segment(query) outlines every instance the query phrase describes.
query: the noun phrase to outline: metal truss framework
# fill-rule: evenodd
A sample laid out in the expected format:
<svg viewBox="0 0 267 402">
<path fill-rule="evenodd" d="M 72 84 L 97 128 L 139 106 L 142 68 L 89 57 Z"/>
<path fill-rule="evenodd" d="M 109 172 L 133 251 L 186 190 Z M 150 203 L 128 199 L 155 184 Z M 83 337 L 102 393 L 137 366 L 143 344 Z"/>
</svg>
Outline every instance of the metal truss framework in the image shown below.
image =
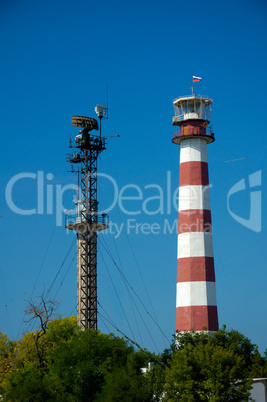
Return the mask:
<svg viewBox="0 0 267 402">
<path fill-rule="evenodd" d="M 82 141 L 75 145 L 76 148 L 80 148 L 80 152 L 68 156 L 67 160 L 72 163 L 80 163 L 80 176 L 81 204 L 81 223 L 75 228 L 77 231 L 77 243 L 80 244 L 80 255 L 78 259 L 77 270 L 78 297 L 77 310 L 78 324 L 83 328 L 89 328 L 97 330 L 97 231 L 104 228 L 102 224 L 103 216 L 99 218 L 98 215 L 97 189 L 97 161 L 98 155 L 105 149 L 105 139 L 97 136 L 88 135 L 88 130 L 84 128 L 82 136 Z"/>
<path fill-rule="evenodd" d="M 81 160 L 81 183 L 82 203 L 83 207 L 81 210 L 82 221 L 87 223 L 84 228 L 84 233 L 81 233 L 81 261 L 80 272 L 81 294 L 81 298 L 78 304 L 80 311 L 78 315 L 81 321 L 80 324 L 83 328 L 91 328 L 95 330 L 97 329 L 97 233 L 93 228 L 93 224 L 92 219 L 94 219 L 93 210 L 97 215 L 97 160 L 98 152 L 94 149 L 84 150 Z"/>
</svg>

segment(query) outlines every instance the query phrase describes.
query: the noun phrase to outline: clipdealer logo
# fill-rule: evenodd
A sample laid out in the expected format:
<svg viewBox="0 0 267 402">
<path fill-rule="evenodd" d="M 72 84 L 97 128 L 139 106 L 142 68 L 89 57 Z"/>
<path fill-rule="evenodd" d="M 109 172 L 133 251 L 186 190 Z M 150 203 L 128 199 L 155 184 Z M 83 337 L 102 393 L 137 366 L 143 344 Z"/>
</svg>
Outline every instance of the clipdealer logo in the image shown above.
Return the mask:
<svg viewBox="0 0 267 402">
<path fill-rule="evenodd" d="M 19 215 L 28 216 L 37 214 L 38 215 L 53 215 L 56 210 L 56 226 L 62 226 L 63 222 L 63 214 L 64 210 L 63 203 L 63 196 L 67 190 L 78 190 L 78 186 L 73 184 L 68 184 L 64 186 L 60 184 L 45 184 L 45 180 L 49 182 L 54 179 L 54 175 L 51 173 L 44 175 L 44 171 L 38 171 L 37 173 L 25 172 L 17 174 L 10 179 L 6 186 L 5 195 L 6 202 L 11 211 Z M 15 203 L 14 198 L 14 192 L 16 192 L 16 186 L 18 182 L 26 179 L 34 180 L 36 185 L 36 204 L 35 208 L 24 209 Z M 33 192 L 28 198 L 34 198 Z"/>
<path fill-rule="evenodd" d="M 236 220 L 240 224 L 245 227 L 257 233 L 261 232 L 262 226 L 262 192 L 259 188 L 262 183 L 262 178 L 261 169 L 249 175 L 248 178 L 249 188 L 246 187 L 246 183 L 244 178 L 232 186 L 228 193 L 227 198 L 227 207 L 228 211 L 232 218 Z M 248 220 L 238 215 L 231 210 L 230 205 L 230 198 L 235 194 L 245 191 L 249 189 L 249 199 L 250 211 Z"/>
<path fill-rule="evenodd" d="M 172 188 L 171 172 L 169 170 L 166 174 L 166 182 L 164 187 L 154 183 L 148 184 L 142 188 L 135 184 L 127 184 L 120 188 L 114 178 L 104 173 L 98 173 L 97 177 L 107 181 L 112 195 L 108 206 L 103 210 L 99 210 L 98 214 L 109 213 L 116 207 L 129 218 L 122 224 L 110 221 L 109 226 L 105 233 L 113 234 L 117 239 L 124 230 L 128 234 L 132 233 L 139 234 L 155 234 L 178 233 L 178 220 L 165 218 L 160 224 L 159 219 L 151 223 L 151 216 L 160 215 L 171 215 L 174 209 L 178 213 L 178 199 L 181 203 L 185 201 L 197 199 L 200 195 L 194 191 L 194 186 L 185 196 L 181 190 L 179 194 L 179 187 Z M 36 215 L 56 215 L 56 226 L 63 226 L 64 222 L 66 209 L 63 204 L 66 191 L 79 191 L 79 187 L 71 183 L 66 185 L 51 183 L 55 176 L 51 173 L 45 174 L 42 170 L 36 173 L 26 172 L 16 174 L 8 181 L 5 192 L 6 202 L 11 211 L 22 216 Z M 249 186 L 246 186 L 246 180 L 242 179 L 232 186 L 227 195 L 226 206 L 231 217 L 237 222 L 248 229 L 259 233 L 261 229 L 262 208 L 261 201 L 262 196 L 260 187 L 262 183 L 260 170 L 249 175 L 248 180 Z M 250 214 L 248 220 L 232 211 L 230 207 L 231 196 L 249 190 L 249 196 Z M 22 184 L 25 179 L 31 180 L 34 187 L 28 198 L 35 201 L 35 207 L 27 209 L 20 206 L 18 184 Z M 148 216 L 150 222 L 141 222 L 133 218 L 139 216 Z M 205 186 L 203 190 L 202 199 L 206 191 L 212 186 Z M 200 227 L 204 222 L 194 222 Z M 77 207 L 70 212 L 76 214 Z M 186 232 L 191 230 L 187 227 Z M 195 227 L 193 231 L 199 230 Z"/>
<path fill-rule="evenodd" d="M 56 184 L 50 182 L 55 178 L 51 172 L 45 175 L 43 171 L 38 171 L 37 173 L 25 172 L 17 174 L 8 181 L 5 192 L 6 202 L 11 211 L 19 215 L 27 216 L 36 214 L 41 215 L 47 214 L 49 215 L 56 214 L 56 226 L 63 226 L 63 217 L 66 210 L 63 204 L 64 195 L 68 190 L 79 192 L 79 187 L 71 183 L 66 185 Z M 171 184 L 171 173 L 167 171 L 166 191 L 159 184 L 147 184 L 142 188 L 135 184 L 127 184 L 120 188 L 114 178 L 109 175 L 102 173 L 97 173 L 97 177 L 108 182 L 110 189 L 109 205 L 105 206 L 104 210 L 98 210 L 99 214 L 111 212 L 117 206 L 122 213 L 128 216 L 137 216 L 142 214 L 147 216 L 171 214 L 173 207 L 177 212 L 178 208 L 178 187 L 172 191 Z M 26 209 L 21 207 L 19 199 L 20 194 L 18 188 L 25 183 L 22 181 L 31 179 L 31 186 L 32 190 L 28 198 L 35 203 L 35 207 Z M 77 207 L 71 211 L 74 215 L 77 211 Z M 191 197 L 196 197 L 193 193 Z"/>
</svg>

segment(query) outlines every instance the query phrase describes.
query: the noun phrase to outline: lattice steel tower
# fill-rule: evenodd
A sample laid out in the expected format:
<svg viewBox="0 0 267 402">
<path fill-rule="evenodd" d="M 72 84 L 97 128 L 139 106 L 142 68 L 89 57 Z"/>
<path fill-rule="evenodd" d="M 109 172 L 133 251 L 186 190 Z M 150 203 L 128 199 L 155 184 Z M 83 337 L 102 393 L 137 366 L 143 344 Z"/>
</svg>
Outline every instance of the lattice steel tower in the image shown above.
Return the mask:
<svg viewBox="0 0 267 402">
<path fill-rule="evenodd" d="M 107 214 L 98 214 L 97 187 L 97 159 L 99 154 L 106 149 L 106 145 L 105 138 L 101 138 L 101 121 L 106 111 L 105 106 L 97 105 L 95 110 L 98 115 L 100 123 L 100 135 L 93 135 L 88 133 L 94 130 L 98 130 L 98 121 L 92 118 L 81 116 L 72 116 L 72 126 L 83 128 L 75 138 L 75 146 L 70 142 L 70 147 L 77 150 L 67 155 L 67 162 L 78 165 L 79 199 L 74 200 L 77 209 L 66 214 L 65 228 L 77 231 L 77 316 L 78 324 L 83 328 L 97 329 L 97 231 L 103 230 L 108 228 L 108 218 Z"/>
</svg>

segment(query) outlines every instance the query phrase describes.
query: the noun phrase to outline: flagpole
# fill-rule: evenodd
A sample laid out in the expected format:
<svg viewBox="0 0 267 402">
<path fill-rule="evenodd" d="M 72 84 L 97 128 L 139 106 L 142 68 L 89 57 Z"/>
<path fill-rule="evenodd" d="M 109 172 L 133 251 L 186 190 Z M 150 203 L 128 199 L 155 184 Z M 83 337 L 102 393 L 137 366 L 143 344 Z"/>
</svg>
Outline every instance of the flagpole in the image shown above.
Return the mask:
<svg viewBox="0 0 267 402">
<path fill-rule="evenodd" d="M 194 95 L 193 90 L 193 84 L 194 82 L 198 82 L 202 80 L 202 77 L 198 77 L 193 75 L 192 78 L 192 88 L 191 86 L 192 90 L 192 97 Z"/>
</svg>

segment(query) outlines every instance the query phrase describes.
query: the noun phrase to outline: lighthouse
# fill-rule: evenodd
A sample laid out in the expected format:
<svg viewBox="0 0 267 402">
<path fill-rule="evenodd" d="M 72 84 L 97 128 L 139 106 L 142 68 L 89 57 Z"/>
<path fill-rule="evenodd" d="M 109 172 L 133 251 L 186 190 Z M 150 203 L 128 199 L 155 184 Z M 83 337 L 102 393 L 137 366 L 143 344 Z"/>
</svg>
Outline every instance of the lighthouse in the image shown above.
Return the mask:
<svg viewBox="0 0 267 402">
<path fill-rule="evenodd" d="M 218 330 L 218 321 L 213 250 L 211 217 L 208 170 L 207 145 L 214 142 L 214 134 L 209 124 L 212 106 L 212 101 L 209 97 L 192 95 L 177 98 L 173 101 L 174 109 L 173 126 L 180 128 L 175 132 L 172 143 L 180 145 L 179 205 L 178 220 L 177 284 L 176 293 L 176 331 L 200 331 L 204 330 L 213 332 Z"/>
</svg>

